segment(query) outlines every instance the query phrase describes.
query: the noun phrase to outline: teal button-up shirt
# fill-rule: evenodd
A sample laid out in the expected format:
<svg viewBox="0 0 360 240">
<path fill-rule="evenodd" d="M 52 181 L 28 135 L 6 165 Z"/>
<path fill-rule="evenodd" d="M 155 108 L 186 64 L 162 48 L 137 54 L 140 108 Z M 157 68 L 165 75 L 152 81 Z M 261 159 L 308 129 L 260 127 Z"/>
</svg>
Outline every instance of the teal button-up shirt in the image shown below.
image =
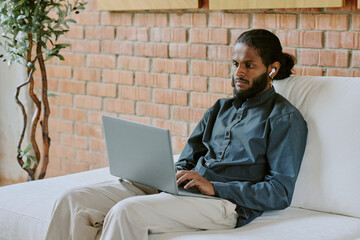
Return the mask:
<svg viewBox="0 0 360 240">
<path fill-rule="evenodd" d="M 194 130 L 180 156 L 179 160 L 175 165 L 177 169 L 193 170 L 198 172 L 213 184 L 217 196 L 230 201 L 236 204 L 239 216 L 237 226 L 243 226 L 262 214 L 264 210 L 284 209 L 290 205 L 296 181 L 305 149 L 307 134 L 307 125 L 300 112 L 288 101 L 283 97 L 275 92 L 273 87 L 268 91 L 244 101 L 232 98 L 218 100 L 205 114 Z"/>
</svg>

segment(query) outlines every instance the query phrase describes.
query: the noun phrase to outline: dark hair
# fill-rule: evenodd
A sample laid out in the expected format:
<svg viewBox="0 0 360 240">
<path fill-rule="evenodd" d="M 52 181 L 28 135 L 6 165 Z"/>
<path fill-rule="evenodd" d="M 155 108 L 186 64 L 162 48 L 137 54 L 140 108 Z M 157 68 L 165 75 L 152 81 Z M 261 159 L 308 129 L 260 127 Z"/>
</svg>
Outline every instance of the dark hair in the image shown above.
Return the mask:
<svg viewBox="0 0 360 240">
<path fill-rule="evenodd" d="M 236 41 L 236 43 L 242 43 L 254 48 L 257 51 L 261 58 L 263 63 L 267 67 L 271 64 L 277 61 L 280 62 L 281 66 L 277 74 L 273 79 L 278 80 L 283 79 L 289 77 L 292 73 L 292 69 L 295 63 L 295 57 L 289 54 L 282 52 L 282 47 L 280 41 L 276 35 L 269 31 L 264 29 L 255 29 L 253 30 L 247 31 L 241 34 Z"/>
</svg>

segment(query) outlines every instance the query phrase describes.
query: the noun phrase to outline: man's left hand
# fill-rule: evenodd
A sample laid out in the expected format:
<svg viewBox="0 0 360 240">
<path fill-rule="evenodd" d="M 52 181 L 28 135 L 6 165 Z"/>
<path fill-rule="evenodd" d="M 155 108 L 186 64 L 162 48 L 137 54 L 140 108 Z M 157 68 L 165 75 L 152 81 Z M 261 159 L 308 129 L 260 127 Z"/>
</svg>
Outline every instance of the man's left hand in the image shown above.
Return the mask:
<svg viewBox="0 0 360 240">
<path fill-rule="evenodd" d="M 215 191 L 213 185 L 210 181 L 207 180 L 197 172 L 193 171 L 182 170 L 176 172 L 177 184 L 179 185 L 186 180 L 189 181 L 184 187 L 184 189 L 188 189 L 192 187 L 197 187 L 200 191 L 202 193 L 206 195 L 214 196 L 215 195 Z"/>
</svg>

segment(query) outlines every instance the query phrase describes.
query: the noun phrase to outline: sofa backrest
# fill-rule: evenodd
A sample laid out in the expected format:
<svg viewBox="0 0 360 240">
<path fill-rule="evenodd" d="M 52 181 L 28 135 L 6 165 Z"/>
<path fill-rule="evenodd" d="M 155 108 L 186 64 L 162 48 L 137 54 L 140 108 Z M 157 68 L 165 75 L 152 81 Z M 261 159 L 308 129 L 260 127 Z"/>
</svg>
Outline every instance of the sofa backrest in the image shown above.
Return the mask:
<svg viewBox="0 0 360 240">
<path fill-rule="evenodd" d="M 274 83 L 276 91 L 288 99 L 293 105 L 299 109 L 307 122 L 309 130 L 306 149 L 292 202 L 292 206 L 315 210 L 352 216 L 360 218 L 360 78 L 338 77 L 294 76 Z"/>
</svg>

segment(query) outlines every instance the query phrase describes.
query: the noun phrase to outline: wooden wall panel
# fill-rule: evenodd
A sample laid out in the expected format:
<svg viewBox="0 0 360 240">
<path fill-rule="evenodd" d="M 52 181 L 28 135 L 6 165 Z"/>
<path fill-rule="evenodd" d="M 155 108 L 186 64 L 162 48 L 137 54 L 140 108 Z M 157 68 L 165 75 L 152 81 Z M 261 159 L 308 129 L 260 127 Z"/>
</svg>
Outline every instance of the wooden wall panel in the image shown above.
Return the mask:
<svg viewBox="0 0 360 240">
<path fill-rule="evenodd" d="M 209 9 L 213 10 L 234 9 L 266 9 L 287 8 L 314 8 L 337 7 L 343 7 L 345 4 L 345 0 L 209 0 Z"/>
<path fill-rule="evenodd" d="M 138 10 L 150 10 L 173 9 L 196 9 L 199 7 L 198 0 L 97 0 L 98 10 L 107 11 L 117 11 Z"/>
</svg>

